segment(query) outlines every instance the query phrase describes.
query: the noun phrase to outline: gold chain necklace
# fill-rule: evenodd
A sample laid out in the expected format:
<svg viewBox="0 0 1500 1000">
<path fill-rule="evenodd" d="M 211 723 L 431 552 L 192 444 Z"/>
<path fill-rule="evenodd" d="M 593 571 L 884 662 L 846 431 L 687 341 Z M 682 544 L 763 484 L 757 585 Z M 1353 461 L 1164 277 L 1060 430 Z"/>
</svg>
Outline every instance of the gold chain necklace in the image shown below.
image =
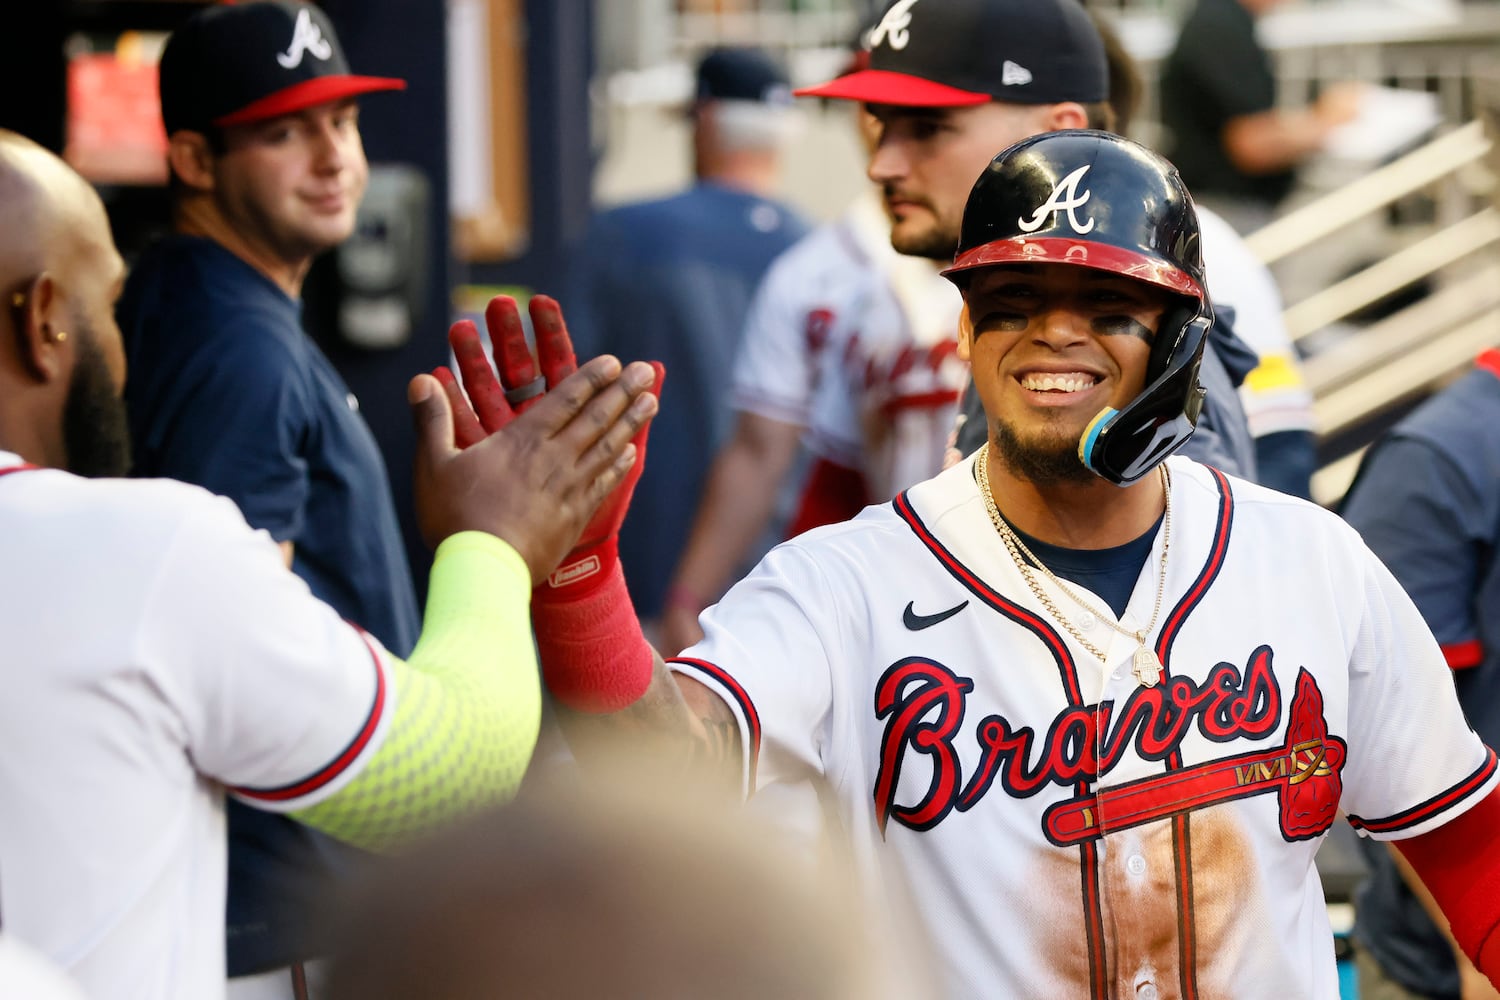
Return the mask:
<svg viewBox="0 0 1500 1000">
<path fill-rule="evenodd" d="M 1086 601 L 1071 587 L 1052 572 L 1025 544 L 1000 514 L 991 489 L 987 466 L 990 446 L 986 442 L 976 457 L 976 475 L 981 495 L 992 523 L 1033 594 L 1055 620 L 1059 623 L 1100 662 L 1107 666 L 1108 661 L 1103 651 L 1084 637 L 1044 591 L 1032 572 L 1032 563 L 1077 604 L 1095 618 L 1121 634 L 1136 639 L 1138 647 L 1133 655 L 1133 674 L 1142 686 L 1152 686 L 1160 680 L 1162 669 L 1161 661 L 1147 643 L 1146 637 L 1154 627 L 1162 605 L 1171 527 L 1171 490 L 1170 475 L 1163 463 L 1159 468 L 1165 495 L 1165 506 L 1158 585 L 1151 619 L 1143 629 L 1133 632 L 1118 624 L 1110 614 L 1101 611 Z"/>
</svg>

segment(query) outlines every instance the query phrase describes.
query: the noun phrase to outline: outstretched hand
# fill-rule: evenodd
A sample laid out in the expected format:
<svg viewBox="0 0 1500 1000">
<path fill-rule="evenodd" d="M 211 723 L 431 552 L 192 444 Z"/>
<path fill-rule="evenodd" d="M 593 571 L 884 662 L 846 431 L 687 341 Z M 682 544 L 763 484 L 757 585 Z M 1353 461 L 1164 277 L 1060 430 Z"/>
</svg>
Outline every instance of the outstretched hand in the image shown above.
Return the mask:
<svg viewBox="0 0 1500 1000">
<path fill-rule="evenodd" d="M 429 545 L 461 530 L 484 530 L 514 545 L 530 568 L 534 585 L 541 582 L 573 546 L 602 503 L 629 476 L 639 457 L 633 440 L 645 430 L 658 405 L 650 390 L 657 378 L 654 368 L 641 362 L 623 368 L 615 357 L 599 357 L 578 369 L 568 348 L 566 359 L 550 356 L 551 390 L 523 403 L 510 404 L 498 386 L 477 412 L 459 394 L 460 407 L 452 405 L 451 377 L 419 375 L 409 385 L 409 396 L 419 440 L 415 466 L 416 503 L 420 527 Z"/>
<path fill-rule="evenodd" d="M 504 432 L 534 408 L 552 405 L 548 401 L 576 378 L 575 372 L 588 371 L 601 362 L 610 361 L 618 370 L 618 362 L 609 357 L 594 359 L 579 370 L 560 307 L 552 298 L 538 294 L 530 300 L 529 309 L 537 346 L 537 357 L 533 360 L 514 298 L 497 295 L 486 308 L 485 319 L 493 347 L 495 366 L 486 358 L 477 328 L 471 321 L 459 321 L 450 328 L 449 338 L 462 380 L 463 388 L 446 367 L 433 372 L 442 386 L 451 410 L 454 441 L 459 449 L 469 448 Z M 599 564 L 597 558 L 589 561 L 594 550 L 612 548 L 643 467 L 649 417 L 636 425 L 630 442 L 633 461 L 618 475 L 600 479 L 597 505 L 551 582 L 555 588 L 584 583 L 596 574 L 575 567 Z M 653 414 L 665 371 L 659 363 L 637 363 L 624 370 L 627 376 L 646 370 L 644 391 L 652 397 L 650 408 Z M 533 581 L 539 585 L 547 573 L 538 576 L 533 566 Z M 631 408 L 646 404 L 636 398 Z"/>
</svg>

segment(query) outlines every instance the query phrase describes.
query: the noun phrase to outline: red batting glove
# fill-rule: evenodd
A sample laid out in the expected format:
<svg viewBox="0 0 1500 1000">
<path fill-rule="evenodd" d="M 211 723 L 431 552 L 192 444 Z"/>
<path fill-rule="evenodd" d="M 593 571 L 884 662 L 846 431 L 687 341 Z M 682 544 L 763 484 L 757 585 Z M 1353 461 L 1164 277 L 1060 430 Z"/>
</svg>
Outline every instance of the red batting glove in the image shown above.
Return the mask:
<svg viewBox="0 0 1500 1000">
<path fill-rule="evenodd" d="M 577 362 L 560 308 L 553 298 L 537 294 L 529 304 L 544 387 L 538 383 L 537 365 L 528 347 L 515 300 L 509 296 L 496 296 L 486 308 L 486 324 L 491 334 L 495 369 L 485 356 L 477 329 L 471 321 L 459 321 L 450 328 L 449 338 L 471 406 L 458 404 L 462 397 L 452 374 L 444 368 L 434 372 L 447 391 L 455 413 L 455 437 L 463 448 L 500 428 L 575 371 Z M 538 600 L 569 600 L 592 593 L 618 561 L 617 536 L 643 468 L 649 424 L 635 437 L 636 459 L 629 472 L 595 512 L 576 545 L 535 596 Z M 651 392 L 659 396 L 664 376 L 664 366 L 653 362 L 657 377 Z"/>
<path fill-rule="evenodd" d="M 650 684 L 655 656 L 641 632 L 618 561 L 618 533 L 644 466 L 648 425 L 635 437 L 636 462 L 587 523 L 578 543 L 547 580 L 533 591 L 533 618 L 546 684 L 561 703 L 582 712 L 618 711 L 638 699 Z M 529 308 L 537 345 L 537 361 L 532 361 L 514 298 L 497 295 L 485 310 L 496 367 L 491 369 L 473 322 L 462 321 L 451 326 L 449 337 L 469 401 L 446 368 L 435 372 L 454 406 L 456 440 L 462 448 L 499 429 L 578 368 L 559 306 L 550 296 L 533 296 Z M 652 362 L 657 378 L 651 391 L 659 396 L 665 373 L 662 364 Z"/>
</svg>

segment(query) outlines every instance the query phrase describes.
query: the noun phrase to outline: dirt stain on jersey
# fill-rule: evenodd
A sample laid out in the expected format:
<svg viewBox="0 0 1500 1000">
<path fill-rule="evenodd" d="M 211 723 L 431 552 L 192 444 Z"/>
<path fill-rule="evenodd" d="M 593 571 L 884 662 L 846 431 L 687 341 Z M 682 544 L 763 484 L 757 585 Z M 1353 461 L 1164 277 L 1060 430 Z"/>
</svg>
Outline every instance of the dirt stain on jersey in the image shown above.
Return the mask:
<svg viewBox="0 0 1500 1000">
<path fill-rule="evenodd" d="M 1135 999 L 1153 985 L 1160 1000 L 1179 1000 L 1183 996 L 1172 822 L 1165 821 L 1111 835 L 1099 847 L 1098 882 L 1102 904 L 1108 996 Z M 1197 996 L 1203 1000 L 1233 996 L 1232 970 L 1253 929 L 1243 925 L 1260 914 L 1259 887 L 1248 874 L 1252 849 L 1231 805 L 1193 812 L 1189 823 Z M 1044 851 L 1039 857 L 1026 921 L 1030 923 L 1056 981 L 1037 985 L 1035 996 L 1091 997 L 1089 947 L 1079 848 Z"/>
</svg>

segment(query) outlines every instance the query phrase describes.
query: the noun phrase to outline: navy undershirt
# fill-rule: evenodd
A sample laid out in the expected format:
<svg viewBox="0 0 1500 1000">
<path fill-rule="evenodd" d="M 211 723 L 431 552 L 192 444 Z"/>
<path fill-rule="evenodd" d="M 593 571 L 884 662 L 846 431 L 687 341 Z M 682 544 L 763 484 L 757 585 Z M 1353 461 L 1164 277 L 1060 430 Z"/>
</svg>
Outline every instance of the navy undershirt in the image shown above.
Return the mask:
<svg viewBox="0 0 1500 1000">
<path fill-rule="evenodd" d="M 1025 545 L 1057 577 L 1087 589 L 1103 599 L 1117 619 L 1123 615 L 1146 560 L 1150 555 L 1155 537 L 1162 523 L 1161 517 L 1149 530 L 1137 538 L 1118 546 L 1093 550 L 1064 548 L 1035 539 L 1006 521 Z"/>
</svg>

